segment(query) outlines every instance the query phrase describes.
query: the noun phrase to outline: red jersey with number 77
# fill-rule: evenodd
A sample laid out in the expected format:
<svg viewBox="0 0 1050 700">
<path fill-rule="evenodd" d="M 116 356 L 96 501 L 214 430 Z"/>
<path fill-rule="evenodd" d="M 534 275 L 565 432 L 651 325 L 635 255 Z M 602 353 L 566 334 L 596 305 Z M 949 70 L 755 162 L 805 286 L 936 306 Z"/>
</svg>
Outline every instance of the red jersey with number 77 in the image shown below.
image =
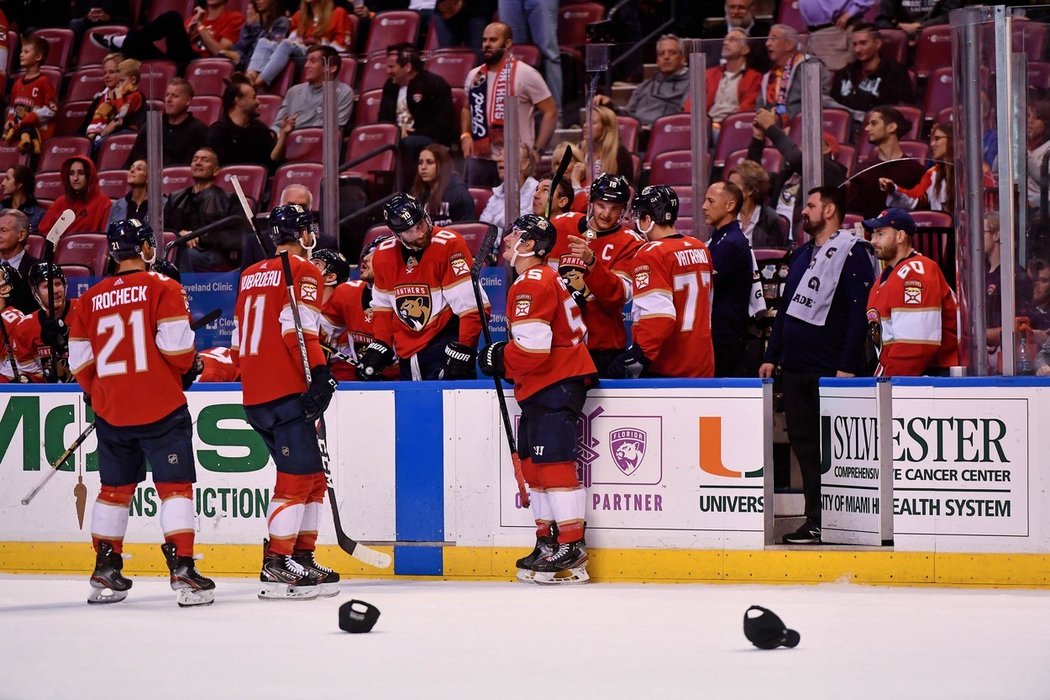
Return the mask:
<svg viewBox="0 0 1050 700">
<path fill-rule="evenodd" d="M 528 269 L 517 278 L 508 291 L 507 302 L 507 317 L 510 339 L 504 351 L 504 364 L 507 377 L 514 381 L 515 399 L 520 402 L 542 389 L 568 379 L 597 375 L 597 370 L 584 342 L 587 331 L 579 308 L 566 289 L 559 274 L 544 264 Z"/>
<path fill-rule="evenodd" d="M 101 280 L 80 297 L 69 317 L 69 366 L 85 393 L 91 396 L 93 410 L 109 424 L 119 426 L 145 425 L 158 421 L 187 403 L 180 378 L 191 366 L 195 357 L 194 339 L 186 295 L 178 282 L 158 273 L 139 270 L 117 274 Z"/>
<path fill-rule="evenodd" d="M 238 358 L 241 374 L 243 401 L 246 406 L 257 405 L 305 392 L 307 386 L 287 287 L 283 277 L 281 257 L 275 257 L 254 264 L 242 272 L 234 315 L 235 323 L 231 350 Z M 288 255 L 310 368 L 325 365 L 325 360 L 318 338 L 321 317 L 320 313 L 321 275 L 317 267 L 299 256 Z"/>
</svg>

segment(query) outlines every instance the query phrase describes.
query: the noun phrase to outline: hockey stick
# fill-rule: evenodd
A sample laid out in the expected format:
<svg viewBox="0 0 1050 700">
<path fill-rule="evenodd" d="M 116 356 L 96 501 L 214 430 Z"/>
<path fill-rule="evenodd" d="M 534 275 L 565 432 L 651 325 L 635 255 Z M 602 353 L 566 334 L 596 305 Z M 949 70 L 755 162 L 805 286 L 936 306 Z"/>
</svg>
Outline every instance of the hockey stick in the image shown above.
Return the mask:
<svg viewBox="0 0 1050 700">
<path fill-rule="evenodd" d="M 370 548 L 349 537 L 342 528 L 330 466 L 326 438 L 326 429 L 323 413 L 319 417 L 316 425 L 318 445 L 322 460 L 322 466 L 326 478 L 329 501 L 332 512 L 337 543 L 345 552 L 366 564 L 379 568 L 388 568 L 392 561 L 390 555 Z M 308 388 L 312 380 L 302 323 L 298 303 L 295 293 L 288 251 L 281 251 L 279 255 L 288 296 L 306 383 Z"/>
<path fill-rule="evenodd" d="M 355 367 L 359 366 L 357 361 L 334 347 L 321 342 L 322 349 L 328 352 L 331 358 L 345 362 Z"/>
<path fill-rule="evenodd" d="M 570 148 L 565 148 L 562 159 L 552 177 L 546 210 L 546 218 L 550 218 L 553 205 L 553 201 L 556 196 L 557 190 L 573 159 L 572 153 Z"/>
<path fill-rule="evenodd" d="M 264 256 L 269 257 L 270 255 L 264 240 L 255 223 L 254 216 L 245 194 L 237 176 L 230 176 L 230 181 L 232 185 L 243 212 L 256 237 Z"/>
<path fill-rule="evenodd" d="M 502 378 L 494 374 L 493 379 L 505 434 L 511 456 L 515 478 L 523 507 L 528 507 L 530 503 L 529 494 L 524 478 L 502 383 Z M 492 344 L 491 334 L 484 308 L 479 277 L 482 264 L 491 254 L 498 232 L 495 226 L 491 226 L 483 241 L 471 269 L 471 279 L 476 303 L 481 320 L 484 339 L 487 346 Z"/>
<path fill-rule="evenodd" d="M 56 460 L 50 464 L 51 468 L 38 483 L 21 501 L 21 505 L 28 505 L 50 479 L 59 471 L 61 467 L 95 429 L 95 424 L 93 421 Z M 191 330 L 195 331 L 218 318 L 221 313 L 221 309 L 216 309 L 190 324 Z"/>
<path fill-rule="evenodd" d="M 75 213 L 70 209 L 65 209 L 59 216 L 46 236 L 45 251 L 45 261 L 49 267 L 53 263 L 58 241 L 75 219 Z M 48 316 L 51 321 L 55 321 L 54 284 L 54 278 L 49 268 L 48 273 L 48 289 L 49 293 L 48 304 Z M 50 350 L 49 364 L 51 370 L 50 374 L 53 381 L 58 381 L 58 355 L 56 346 L 52 343 L 49 344 Z"/>
<path fill-rule="evenodd" d="M 28 383 L 28 378 L 21 374 L 18 369 L 16 360 L 14 355 L 13 348 L 6 325 L 1 317 L 0 320 L 0 331 L 2 331 L 4 346 L 9 358 L 13 374 L 13 380 L 17 383 Z"/>
</svg>

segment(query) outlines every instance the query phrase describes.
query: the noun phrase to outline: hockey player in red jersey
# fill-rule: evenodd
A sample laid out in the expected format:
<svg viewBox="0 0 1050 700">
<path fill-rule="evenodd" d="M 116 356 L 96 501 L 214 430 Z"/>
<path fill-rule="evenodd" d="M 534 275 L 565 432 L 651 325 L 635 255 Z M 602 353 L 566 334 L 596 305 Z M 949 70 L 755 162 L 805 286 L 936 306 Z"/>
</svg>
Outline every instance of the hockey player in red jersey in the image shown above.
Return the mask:
<svg viewBox="0 0 1050 700">
<path fill-rule="evenodd" d="M 15 327 L 24 318 L 24 314 L 16 308 L 8 305 L 9 300 L 18 284 L 19 276 L 16 268 L 6 262 L 0 262 L 0 331 L 2 342 L 0 349 L 0 383 L 21 382 L 29 382 L 28 378 L 18 366 L 12 340 Z"/>
<path fill-rule="evenodd" d="M 626 331 L 623 319 L 623 307 L 630 299 L 630 261 L 644 242 L 640 236 L 622 224 L 630 198 L 630 188 L 624 176 L 603 173 L 591 184 L 588 214 L 572 212 L 559 215 L 552 220 L 559 234 L 547 263 L 561 274 L 582 311 L 588 329 L 587 346 L 601 376 L 607 376 L 608 365 L 626 348 Z"/>
<path fill-rule="evenodd" d="M 400 358 L 401 379 L 415 380 L 476 378 L 476 348 L 483 324 L 473 294 L 470 272 L 473 258 L 463 238 L 453 230 L 435 226 L 419 201 L 407 194 L 396 194 L 383 210 L 386 221 L 398 238 L 378 245 L 371 263 L 374 274 L 372 298 L 375 340 L 361 353 L 358 375 L 361 379 L 378 379 L 396 356 Z M 486 311 L 489 304 L 482 290 Z"/>
<path fill-rule="evenodd" d="M 241 368 L 243 400 L 248 421 L 264 440 L 277 467 L 277 476 L 267 515 L 269 537 L 265 544 L 259 598 L 301 599 L 338 594 L 339 574 L 315 562 L 314 553 L 326 486 L 315 421 L 329 405 L 336 387 L 319 342 L 322 274 L 308 261 L 308 252 L 316 242 L 313 213 L 295 204 L 277 206 L 269 215 L 270 236 L 279 255 L 254 264 L 242 272 L 236 305 L 233 347 Z M 312 380 L 307 386 L 288 291 L 282 273 L 281 253 L 289 255 L 293 290 L 298 304 Z"/>
<path fill-rule="evenodd" d="M 97 554 L 88 603 L 108 603 L 122 601 L 133 583 L 122 575 L 121 551 L 129 517 L 129 505 L 138 484 L 146 478 L 147 458 L 161 503 L 159 518 L 165 541 L 161 548 L 169 568 L 171 588 L 177 592 L 180 607 L 211 604 L 214 597 L 214 583 L 197 572 L 193 557 L 195 527 L 193 489 L 196 480 L 192 436 L 192 425 L 183 386 L 195 366 L 194 339 L 186 297 L 179 283 L 147 270 L 148 261 L 156 254 L 156 242 L 151 227 L 131 218 L 111 224 L 107 233 L 110 253 L 118 265 L 116 274 L 93 285 L 82 297 L 70 317 L 69 359 L 71 368 L 95 413 L 101 487 L 92 512 L 92 541 Z"/>
<path fill-rule="evenodd" d="M 714 354 L 711 331 L 712 285 L 712 266 L 710 253 L 706 245 L 698 239 L 684 236 L 675 230 L 679 204 L 677 196 L 669 186 L 648 186 L 636 196 L 632 205 L 638 228 L 650 241 L 636 253 L 632 262 L 633 308 L 632 345 L 609 365 L 609 376 L 622 378 L 644 376 L 669 377 L 712 377 L 714 372 Z"/>
<path fill-rule="evenodd" d="M 874 376 L 917 376 L 924 375 L 947 376 L 949 368 L 958 364 L 957 300 L 936 262 L 914 250 L 912 240 L 916 223 L 907 211 L 897 208 L 884 210 L 878 217 L 862 221 L 864 227 L 872 232 L 871 241 L 877 258 L 885 262 L 885 267 L 880 278 L 869 293 L 867 317 L 871 336 L 880 360 Z"/>
<path fill-rule="evenodd" d="M 67 323 L 77 304 L 76 300 L 69 300 L 66 296 L 67 287 L 65 277 L 60 267 L 52 263 L 38 262 L 31 266 L 28 274 L 29 286 L 41 309 L 31 314 L 27 314 L 16 326 L 12 335 L 12 342 L 18 363 L 30 381 L 53 383 L 74 381 L 68 365 L 68 347 L 69 329 Z M 52 287 L 54 291 L 54 319 L 49 314 Z"/>
<path fill-rule="evenodd" d="M 214 347 L 204 350 L 199 353 L 202 363 L 202 371 L 198 381 L 203 383 L 216 382 L 240 382 L 240 369 L 231 349 L 226 347 Z"/>
<path fill-rule="evenodd" d="M 597 369 L 584 344 L 587 330 L 579 308 L 555 271 L 545 264 L 556 237 L 555 227 L 544 217 L 530 214 L 518 218 L 506 236 L 505 258 L 510 264 L 516 277 L 507 294 L 507 314 L 510 342 L 496 342 L 482 349 L 479 365 L 485 374 L 513 379 L 515 398 L 522 412 L 518 430 L 518 444 L 524 476 L 530 487 L 530 499 L 538 531 L 535 549 L 517 562 L 520 580 L 542 583 L 575 583 L 588 581 L 584 541 L 586 493 L 578 478 L 576 424 L 582 414 L 588 388 L 596 383 Z"/>
</svg>

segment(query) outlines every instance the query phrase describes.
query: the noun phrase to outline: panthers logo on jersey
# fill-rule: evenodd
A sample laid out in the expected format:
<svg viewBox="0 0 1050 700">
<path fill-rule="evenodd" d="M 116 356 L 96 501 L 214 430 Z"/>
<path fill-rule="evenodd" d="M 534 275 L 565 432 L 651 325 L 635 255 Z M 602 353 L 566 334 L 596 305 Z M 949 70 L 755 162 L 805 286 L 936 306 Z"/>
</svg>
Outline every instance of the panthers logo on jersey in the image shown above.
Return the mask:
<svg viewBox="0 0 1050 700">
<path fill-rule="evenodd" d="M 423 330 L 430 320 L 432 311 L 432 303 L 429 286 L 423 285 L 403 285 L 395 288 L 395 304 L 398 318 L 410 329 L 418 332 Z"/>
</svg>

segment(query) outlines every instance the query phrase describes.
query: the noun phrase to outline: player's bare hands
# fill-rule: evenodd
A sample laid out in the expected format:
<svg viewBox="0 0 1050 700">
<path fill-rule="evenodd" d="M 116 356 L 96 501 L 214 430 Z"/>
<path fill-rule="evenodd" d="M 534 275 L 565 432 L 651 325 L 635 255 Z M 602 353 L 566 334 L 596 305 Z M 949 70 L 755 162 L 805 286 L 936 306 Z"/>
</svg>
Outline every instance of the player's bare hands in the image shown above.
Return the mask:
<svg viewBox="0 0 1050 700">
<path fill-rule="evenodd" d="M 878 180 L 878 185 L 881 190 L 888 193 L 892 193 L 896 189 L 896 185 L 891 179 L 883 177 L 879 177 Z"/>
<path fill-rule="evenodd" d="M 594 263 L 595 257 L 595 253 L 589 246 L 586 240 L 577 236 L 569 235 L 568 238 L 570 252 L 575 257 L 582 259 L 588 266 Z"/>
<path fill-rule="evenodd" d="M 836 371 L 836 378 L 853 378 L 856 376 L 855 374 L 839 370 L 840 371 Z"/>
<path fill-rule="evenodd" d="M 772 378 L 775 370 L 775 365 L 772 363 L 764 363 L 759 366 L 758 375 L 761 379 Z"/>
</svg>

